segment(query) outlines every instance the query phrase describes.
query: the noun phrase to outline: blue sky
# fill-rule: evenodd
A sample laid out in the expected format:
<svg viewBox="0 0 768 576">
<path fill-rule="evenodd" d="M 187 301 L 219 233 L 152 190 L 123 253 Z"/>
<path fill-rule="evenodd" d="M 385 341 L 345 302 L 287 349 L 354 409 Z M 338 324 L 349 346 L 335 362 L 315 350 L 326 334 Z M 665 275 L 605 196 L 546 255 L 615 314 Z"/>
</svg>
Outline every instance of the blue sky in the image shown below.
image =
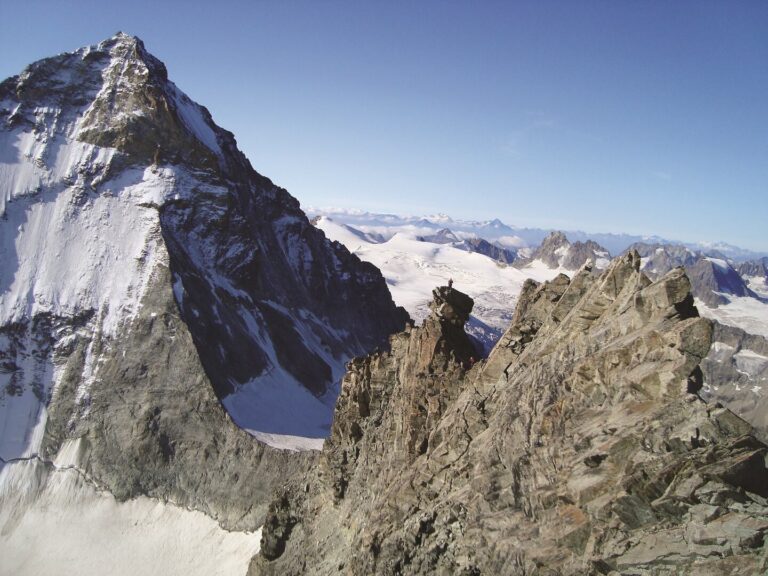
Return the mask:
<svg viewBox="0 0 768 576">
<path fill-rule="evenodd" d="M 455 218 L 499 219 L 518 225 L 649 234 L 690 241 L 723 241 L 768 252 L 768 2 L 647 1 L 439 2 L 336 2 L 134 1 L 127 3 L 72 1 L 0 0 L 0 78 L 15 74 L 36 59 L 97 42 L 121 30 L 141 37 L 150 51 L 166 63 L 171 79 L 194 99 L 208 107 L 217 123 L 233 132 L 255 168 L 289 190 L 305 205 L 351 207 L 410 214 L 445 212 Z"/>
</svg>

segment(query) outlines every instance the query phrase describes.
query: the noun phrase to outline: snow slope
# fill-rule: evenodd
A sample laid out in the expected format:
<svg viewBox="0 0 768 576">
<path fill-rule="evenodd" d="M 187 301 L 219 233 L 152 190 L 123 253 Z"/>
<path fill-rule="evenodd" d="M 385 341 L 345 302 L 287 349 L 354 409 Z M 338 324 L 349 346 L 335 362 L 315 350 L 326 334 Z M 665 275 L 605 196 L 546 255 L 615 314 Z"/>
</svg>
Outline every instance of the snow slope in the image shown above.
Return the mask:
<svg viewBox="0 0 768 576">
<path fill-rule="evenodd" d="M 756 276 L 745 276 L 744 279 L 747 283 L 748 287 L 754 292 L 763 298 L 768 299 L 768 279 L 764 277 Z"/>
<path fill-rule="evenodd" d="M 118 503 L 110 493 L 102 490 L 79 471 L 76 457 L 77 445 L 69 445 L 64 448 L 54 464 L 45 465 L 36 460 L 22 461 L 7 465 L 0 470 L 0 526 L 4 529 L 0 542 L 0 574 L 77 574 L 83 576 L 151 574 L 178 575 L 198 574 L 228 576 L 245 575 L 252 556 L 260 549 L 260 532 L 232 532 L 222 529 L 217 522 L 203 513 L 145 497 Z"/>
<path fill-rule="evenodd" d="M 698 299 L 694 300 L 701 315 L 726 325 L 740 328 L 748 333 L 768 337 L 768 302 L 749 297 L 739 297 L 726 294 L 723 295 L 730 301 L 715 308 L 709 307 Z"/>
<path fill-rule="evenodd" d="M 521 270 L 510 266 L 504 266 L 483 255 L 464 251 L 448 245 L 419 241 L 416 233 L 398 232 L 382 243 L 368 242 L 349 228 L 327 217 L 320 217 L 316 224 L 329 239 L 340 242 L 362 259 L 372 263 L 382 270 L 396 303 L 404 307 L 418 323 L 429 314 L 428 305 L 433 287 L 445 284 L 452 278 L 456 288 L 466 293 L 476 301 L 467 330 L 481 341 L 487 348 L 494 343 L 510 323 L 518 295 L 526 279 L 531 278 L 537 281 L 550 280 L 562 272 L 573 273 L 562 269 L 551 269 L 543 265 L 535 265 Z"/>
<path fill-rule="evenodd" d="M 309 207 L 306 212 L 311 216 L 326 216 L 341 224 L 346 224 L 365 233 L 379 234 L 387 238 L 398 232 L 405 232 L 409 234 L 428 235 L 433 234 L 442 229 L 448 228 L 460 238 L 479 237 L 509 248 L 524 249 L 539 245 L 553 230 L 547 229 L 521 227 L 507 224 L 498 219 L 487 221 L 478 221 L 455 219 L 443 214 L 420 216 L 407 216 L 392 214 L 373 213 L 361 210 L 326 207 Z M 646 236 L 617 233 L 592 233 L 575 230 L 565 230 L 568 239 L 572 242 L 592 240 L 603 246 L 612 254 L 619 254 L 635 243 L 641 242 L 658 243 L 680 243 L 655 236 Z M 699 250 L 716 250 L 738 261 L 753 259 L 767 254 L 750 251 L 724 243 L 700 242 L 689 242 L 684 245 Z"/>
</svg>

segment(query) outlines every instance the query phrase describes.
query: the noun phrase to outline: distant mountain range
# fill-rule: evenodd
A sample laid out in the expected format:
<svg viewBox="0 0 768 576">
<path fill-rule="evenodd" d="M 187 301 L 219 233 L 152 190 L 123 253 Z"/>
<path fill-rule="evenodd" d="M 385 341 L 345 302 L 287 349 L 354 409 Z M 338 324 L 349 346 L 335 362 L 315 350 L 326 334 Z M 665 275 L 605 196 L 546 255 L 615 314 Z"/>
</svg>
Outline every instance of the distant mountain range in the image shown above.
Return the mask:
<svg viewBox="0 0 768 576">
<path fill-rule="evenodd" d="M 403 224 L 411 220 L 390 215 L 355 215 L 350 219 L 337 214 L 332 217 L 316 215 L 313 221 L 330 239 L 341 242 L 362 259 L 370 261 L 383 271 L 396 303 L 404 306 L 418 322 L 429 315 L 428 292 L 430 286 L 446 283 L 450 279 L 475 300 L 475 308 L 465 328 L 485 354 L 489 353 L 510 322 L 510 309 L 516 307 L 526 280 L 562 282 L 561 273 L 573 278 L 583 268 L 591 268 L 594 274 L 609 266 L 609 251 L 591 239 L 571 242 L 565 232 L 550 232 L 539 244 L 505 248 L 484 238 L 470 235 L 470 230 L 495 233 L 505 229 L 499 222 L 471 226 L 459 223 L 460 232 L 444 227 L 431 235 L 425 232 L 439 224 L 422 217 L 413 224 Z M 639 242 L 626 247 L 622 253 L 638 253 L 640 270 L 652 280 L 660 280 L 676 268 L 683 267 L 690 281 L 693 300 L 700 314 L 714 321 L 714 343 L 702 365 L 704 376 L 704 393 L 709 399 L 723 402 L 768 434 L 768 420 L 764 415 L 768 397 L 763 388 L 768 388 L 768 258 L 737 262 L 716 250 L 697 250 L 678 244 Z M 361 229 L 353 227 L 349 220 L 360 222 Z M 448 222 L 441 216 L 439 226 Z"/>
<path fill-rule="evenodd" d="M 378 233 L 385 237 L 398 231 L 402 231 L 426 236 L 433 235 L 444 229 L 450 230 L 460 239 L 478 237 L 504 248 L 521 249 L 537 246 L 556 229 L 548 229 L 520 227 L 507 224 L 498 219 L 486 221 L 460 220 L 443 214 L 420 216 L 408 216 L 367 212 L 362 210 L 329 208 L 308 207 L 304 209 L 310 218 L 323 215 L 367 233 Z M 606 249 L 613 255 L 619 254 L 635 243 L 658 244 L 678 244 L 697 251 L 717 252 L 737 262 L 768 257 L 768 252 L 757 252 L 721 242 L 682 242 L 651 235 L 636 235 L 621 233 L 589 233 L 577 230 L 562 230 L 570 242 L 582 242 L 593 241 Z"/>
<path fill-rule="evenodd" d="M 338 239 L 352 251 L 381 268 L 398 303 L 398 288 L 388 271 L 388 261 L 374 255 L 393 250 L 392 239 L 418 241 L 439 246 L 443 255 L 446 248 L 486 255 L 502 265 L 510 265 L 532 278 L 545 279 L 559 272 L 573 273 L 590 260 L 596 269 L 605 269 L 611 257 L 636 249 L 641 256 L 642 270 L 652 278 L 658 278 L 677 266 L 684 266 L 692 282 L 692 291 L 704 314 L 725 324 L 741 328 L 750 333 L 768 336 L 768 257 L 732 246 L 670 243 L 659 238 L 637 240 L 637 236 L 618 234 L 587 235 L 581 232 L 565 232 L 511 227 L 497 219 L 486 222 L 454 220 L 444 215 L 416 217 L 372 213 L 354 210 L 325 212 L 315 209 L 310 211 L 314 222 L 323 221 L 321 226 L 331 238 Z M 441 274 L 426 277 L 433 281 L 449 274 L 460 275 L 460 270 L 471 267 L 460 254 L 441 265 Z M 496 313 L 482 316 L 495 335 L 502 329 L 506 318 Z M 417 318 L 421 318 L 426 297 L 422 288 L 420 306 L 406 298 L 401 303 Z M 499 291 L 514 299 L 519 291 L 519 284 L 514 282 Z M 469 287 L 469 293 L 478 300 L 476 310 L 485 311 L 484 297 Z M 432 268 L 423 263 L 418 266 L 421 273 Z M 488 333 L 485 338 L 490 344 L 495 337 Z M 339 226 L 347 231 L 339 236 Z"/>
</svg>

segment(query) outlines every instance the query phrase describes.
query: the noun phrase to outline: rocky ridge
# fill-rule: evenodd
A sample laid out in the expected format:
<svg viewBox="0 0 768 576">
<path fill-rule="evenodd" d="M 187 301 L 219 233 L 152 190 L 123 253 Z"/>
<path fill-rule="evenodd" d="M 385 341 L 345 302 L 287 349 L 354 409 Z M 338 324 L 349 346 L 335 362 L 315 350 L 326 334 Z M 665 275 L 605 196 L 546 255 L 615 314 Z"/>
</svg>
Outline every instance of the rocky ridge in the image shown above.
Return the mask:
<svg viewBox="0 0 768 576">
<path fill-rule="evenodd" d="M 653 283 L 640 269 L 640 255 L 633 251 L 617 260 L 599 277 L 586 267 L 571 279 L 561 275 L 547 283 L 526 282 L 510 327 L 484 363 L 466 364 L 466 337 L 434 313 L 423 325 L 392 336 L 391 351 L 353 360 L 343 381 L 331 437 L 315 470 L 283 488 L 270 507 L 262 539 L 262 554 L 252 560 L 249 575 L 314 573 L 319 574 L 693 574 L 758 573 L 768 568 L 764 535 L 768 529 L 768 472 L 765 467 L 766 446 L 754 438 L 752 427 L 727 409 L 701 401 L 702 373 L 699 365 L 710 349 L 712 324 L 698 316 L 685 272 L 676 268 Z M 438 289 L 432 311 L 440 310 L 448 287 Z"/>
<path fill-rule="evenodd" d="M 636 250 L 642 256 L 642 270 L 652 278 L 658 278 L 679 266 L 684 266 L 691 281 L 693 295 L 712 308 L 729 302 L 727 295 L 760 298 L 748 286 L 741 275 L 721 253 L 694 251 L 682 245 L 666 244 L 649 244 L 637 243 L 629 249 Z"/>
</svg>

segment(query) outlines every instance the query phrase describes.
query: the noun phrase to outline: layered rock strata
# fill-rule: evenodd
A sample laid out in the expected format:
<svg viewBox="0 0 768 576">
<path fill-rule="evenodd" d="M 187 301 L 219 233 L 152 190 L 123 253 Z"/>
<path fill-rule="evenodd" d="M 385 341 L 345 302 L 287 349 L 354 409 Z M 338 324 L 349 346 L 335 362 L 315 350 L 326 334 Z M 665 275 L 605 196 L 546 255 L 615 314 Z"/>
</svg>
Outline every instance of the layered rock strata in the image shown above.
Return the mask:
<svg viewBox="0 0 768 576">
<path fill-rule="evenodd" d="M 751 426 L 728 410 L 701 401 L 702 376 L 699 364 L 710 348 L 712 326 L 696 312 L 685 272 L 677 268 L 654 283 L 639 271 L 640 256 L 634 251 L 615 261 L 600 277 L 583 268 L 571 281 L 563 275 L 543 285 L 527 282 L 519 299 L 513 322 L 487 360 L 469 367 L 463 360 L 464 338 L 435 314 L 421 327 L 392 336 L 391 351 L 354 360 L 344 380 L 331 436 L 314 471 L 283 489 L 271 506 L 263 532 L 262 553 L 251 562 L 249 575 L 284 574 L 691 574 L 760 573 L 766 569 L 765 533 L 768 527 L 768 472 L 765 467 L 766 446 L 753 437 Z"/>
</svg>

